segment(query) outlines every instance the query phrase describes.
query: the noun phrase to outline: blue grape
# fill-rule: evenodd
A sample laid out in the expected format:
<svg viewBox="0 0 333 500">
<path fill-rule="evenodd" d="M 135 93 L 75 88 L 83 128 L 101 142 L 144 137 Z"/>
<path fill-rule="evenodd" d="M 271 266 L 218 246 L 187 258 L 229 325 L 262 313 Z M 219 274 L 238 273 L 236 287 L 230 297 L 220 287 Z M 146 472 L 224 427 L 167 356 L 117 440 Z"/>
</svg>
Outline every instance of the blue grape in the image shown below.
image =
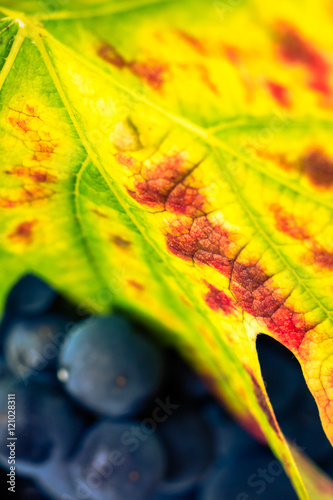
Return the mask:
<svg viewBox="0 0 333 500">
<path fill-rule="evenodd" d="M 34 476 L 52 463 L 63 459 L 71 453 L 85 427 L 85 421 L 71 402 L 60 389 L 56 383 L 50 383 L 50 378 L 36 378 L 27 385 L 14 379 L 6 380 L 0 384 L 0 442 L 5 443 L 8 437 L 7 422 L 7 402 L 8 394 L 15 394 L 16 404 L 16 425 L 15 434 L 17 438 L 16 445 L 16 466 L 19 473 L 29 476 Z M 0 451 L 0 461 L 7 468 L 8 449 L 4 447 Z"/>
<path fill-rule="evenodd" d="M 61 500 L 65 499 L 72 500 L 78 499 L 79 500 L 86 498 L 83 493 L 83 497 L 79 489 L 78 492 L 76 486 L 70 475 L 69 468 L 70 470 L 70 457 L 66 460 L 51 462 L 48 466 L 43 467 L 41 470 L 36 472 L 35 476 L 39 489 L 50 498 L 56 500 Z"/>
<path fill-rule="evenodd" d="M 11 315 L 16 314 L 20 314 L 30 316 L 35 316 L 46 312 L 54 300 L 56 295 L 53 289 L 35 275 L 28 274 L 19 280 L 9 293 L 6 308 Z"/>
<path fill-rule="evenodd" d="M 102 317 L 82 322 L 71 332 L 63 347 L 60 357 L 58 376 L 63 381 L 68 392 L 88 408 L 107 416 L 116 417 L 132 415 L 140 411 L 147 400 L 153 396 L 161 381 L 163 370 L 161 353 L 153 344 L 140 335 L 134 332 L 130 324 L 124 317 L 115 315 L 108 317 Z"/>
<path fill-rule="evenodd" d="M 32 318 L 17 320 L 9 328 L 4 344 L 5 357 L 8 365 L 14 374 L 22 378 L 26 378 L 43 370 L 56 371 L 56 364 L 60 346 L 66 334 L 67 325 L 70 325 L 70 318 L 63 315 L 49 314 L 36 318 Z"/>
<path fill-rule="evenodd" d="M 213 460 L 214 456 L 214 449 L 213 436 L 207 423 L 197 410 L 180 406 L 176 414 L 171 415 L 168 420 L 161 424 L 159 430 L 167 451 L 168 465 L 166 477 L 160 489 L 160 493 L 181 493 L 186 491 L 195 486 L 201 479 Z"/>
<path fill-rule="evenodd" d="M 233 499 L 246 500 L 297 500 L 297 496 L 293 489 L 289 479 L 284 472 L 281 464 L 267 448 L 254 443 L 253 445 L 243 449 L 241 453 L 236 454 L 233 459 L 225 460 L 223 459 L 216 464 L 215 468 L 207 478 L 203 486 L 198 500 L 229 500 Z"/>
<path fill-rule="evenodd" d="M 71 464 L 70 470 L 73 483 L 80 488 L 81 492 L 97 500 L 146 500 L 151 498 L 163 476 L 165 468 L 165 453 L 162 445 L 156 434 L 141 436 L 141 426 L 135 422 L 120 423 L 105 420 L 98 423 L 88 432 Z"/>
</svg>

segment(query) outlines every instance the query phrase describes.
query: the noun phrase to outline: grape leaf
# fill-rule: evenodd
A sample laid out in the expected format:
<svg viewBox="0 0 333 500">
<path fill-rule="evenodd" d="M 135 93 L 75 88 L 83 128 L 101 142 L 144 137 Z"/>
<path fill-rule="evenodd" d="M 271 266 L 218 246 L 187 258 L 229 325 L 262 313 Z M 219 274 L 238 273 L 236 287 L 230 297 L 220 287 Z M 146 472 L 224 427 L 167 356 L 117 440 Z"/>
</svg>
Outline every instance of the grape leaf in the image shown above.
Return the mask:
<svg viewBox="0 0 333 500">
<path fill-rule="evenodd" d="M 282 435 L 264 387 L 256 350 L 256 336 L 261 333 L 270 335 L 290 349 L 300 362 L 309 388 L 317 402 L 323 426 L 329 439 L 333 442 L 333 333 L 332 322 L 333 258 L 332 227 L 333 148 L 330 144 L 333 97 L 332 6 L 330 0 L 282 0 L 275 5 L 261 0 L 229 0 L 207 3 L 202 0 L 136 1 L 2 1 L 0 32 L 1 142 L 0 201 L 1 223 L 0 259 L 2 271 L 0 293 L 2 306 L 11 287 L 26 271 L 35 272 L 83 308 L 100 313 L 118 307 L 153 325 L 183 352 L 242 425 L 259 439 L 267 441 L 284 465 L 301 499 L 332 499 L 333 483 Z"/>
</svg>

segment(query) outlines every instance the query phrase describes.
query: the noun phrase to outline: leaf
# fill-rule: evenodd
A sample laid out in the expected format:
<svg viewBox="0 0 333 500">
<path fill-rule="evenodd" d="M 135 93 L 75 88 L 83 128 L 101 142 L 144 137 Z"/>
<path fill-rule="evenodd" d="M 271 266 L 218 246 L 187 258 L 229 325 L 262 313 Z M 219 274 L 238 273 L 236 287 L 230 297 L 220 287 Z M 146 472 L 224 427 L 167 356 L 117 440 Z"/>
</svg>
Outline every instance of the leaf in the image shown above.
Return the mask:
<svg viewBox="0 0 333 500">
<path fill-rule="evenodd" d="M 330 0 L 282 0 L 275 5 L 261 0 L 227 0 L 208 4 L 202 0 L 168 1 L 57 1 L 52 10 L 41 1 L 2 1 L 0 30 L 1 142 L 0 204 L 1 218 L 1 303 L 16 280 L 25 272 L 34 271 L 82 307 L 98 313 L 119 307 L 159 328 L 167 340 L 177 345 L 222 399 L 241 424 L 260 439 L 266 440 L 284 465 L 301 499 L 331 499 L 333 484 L 282 436 L 263 384 L 256 349 L 256 337 L 261 332 L 272 336 L 292 351 L 301 364 L 307 384 L 317 402 L 323 426 L 329 439 L 333 442 L 332 336 L 333 244 L 332 235 L 333 148 L 330 144 L 333 97 L 332 8 Z"/>
</svg>

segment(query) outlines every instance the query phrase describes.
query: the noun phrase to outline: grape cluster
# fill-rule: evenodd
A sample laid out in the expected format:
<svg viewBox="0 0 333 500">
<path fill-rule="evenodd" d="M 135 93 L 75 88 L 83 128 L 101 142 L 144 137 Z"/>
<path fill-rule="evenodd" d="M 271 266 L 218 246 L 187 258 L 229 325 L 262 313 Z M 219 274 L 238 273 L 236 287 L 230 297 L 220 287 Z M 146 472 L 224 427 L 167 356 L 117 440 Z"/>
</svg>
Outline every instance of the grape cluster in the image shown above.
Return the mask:
<svg viewBox="0 0 333 500">
<path fill-rule="evenodd" d="M 42 281 L 33 276 L 26 276 L 13 289 L 9 295 L 0 331 L 1 354 L 0 359 L 0 476 L 3 495 L 7 495 L 8 448 L 7 407 L 8 394 L 16 394 L 16 497 L 26 500 L 167 500 L 297 500 L 296 496 L 284 471 L 267 446 L 258 443 L 231 419 L 185 362 L 169 347 L 119 313 L 100 317 L 79 317 L 72 308 Z M 285 349 L 267 337 L 259 336 L 258 349 L 263 373 L 269 394 L 279 422 L 287 435 L 328 473 L 333 473 L 332 450 L 320 426 L 315 404 L 307 390 L 296 362 Z"/>
</svg>

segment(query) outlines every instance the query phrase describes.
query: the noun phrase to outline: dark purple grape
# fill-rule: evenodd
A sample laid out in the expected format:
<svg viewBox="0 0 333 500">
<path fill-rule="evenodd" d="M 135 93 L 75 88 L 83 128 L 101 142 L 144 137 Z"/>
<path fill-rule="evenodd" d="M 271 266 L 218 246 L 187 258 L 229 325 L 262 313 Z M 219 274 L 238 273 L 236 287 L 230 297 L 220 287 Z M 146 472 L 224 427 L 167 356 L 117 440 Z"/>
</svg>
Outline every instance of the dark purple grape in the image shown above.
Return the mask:
<svg viewBox="0 0 333 500">
<path fill-rule="evenodd" d="M 28 274 L 19 280 L 9 293 L 7 302 L 6 309 L 10 314 L 35 316 L 46 312 L 54 300 L 56 295 L 53 289 L 42 280 L 36 276 L 31 274 Z"/>
<path fill-rule="evenodd" d="M 120 316 L 115 315 L 108 317 L 100 317 L 80 323 L 70 334 L 63 347 L 60 357 L 58 376 L 63 382 L 68 392 L 88 408 L 107 416 L 116 417 L 132 415 L 141 411 L 145 403 L 152 397 L 159 386 L 163 374 L 162 357 L 160 351 L 148 340 L 134 331 L 128 320 Z"/>
<path fill-rule="evenodd" d="M 71 464 L 70 470 L 73 483 L 83 492 L 97 500 L 148 500 L 155 492 L 164 474 L 165 466 L 165 453 L 162 445 L 156 434 L 148 435 L 142 435 L 140 425 L 135 422 L 120 423 L 109 421 L 103 421 L 98 423 L 88 432 Z"/>
<path fill-rule="evenodd" d="M 168 418 L 159 428 L 160 434 L 164 442 L 167 451 L 168 465 L 166 477 L 161 486 L 160 491 L 164 493 L 182 493 L 197 485 L 210 465 L 214 458 L 214 449 L 213 436 L 208 424 L 202 416 L 197 410 L 180 406 L 179 410 Z"/>
<path fill-rule="evenodd" d="M 84 418 L 79 414 L 73 404 L 59 388 L 58 384 L 52 383 L 47 377 L 35 379 L 27 384 L 14 380 L 7 380 L 0 384 L 0 443 L 15 444 L 16 465 L 18 473 L 29 476 L 40 474 L 44 467 L 48 467 L 52 463 L 64 460 L 73 450 L 85 428 Z M 17 440 L 8 440 L 7 418 L 8 394 L 15 394 L 15 412 L 16 421 L 15 436 Z M 4 467 L 8 467 L 8 454 L 11 448 L 4 447 L 0 448 L 0 460 Z"/>
<path fill-rule="evenodd" d="M 289 479 L 286 475 L 281 464 L 273 455 L 268 448 L 253 443 L 252 445 L 242 449 L 242 452 L 237 454 L 231 459 L 227 460 L 223 459 L 219 461 L 203 485 L 199 500 L 282 500 L 297 500 L 297 496 L 293 488 Z"/>
<path fill-rule="evenodd" d="M 60 347 L 71 324 L 70 318 L 63 315 L 49 314 L 36 318 L 30 318 L 18 320 L 12 323 L 7 333 L 4 344 L 5 358 L 9 367 L 16 376 L 25 379 L 44 370 L 56 372 L 57 359 Z"/>
</svg>

